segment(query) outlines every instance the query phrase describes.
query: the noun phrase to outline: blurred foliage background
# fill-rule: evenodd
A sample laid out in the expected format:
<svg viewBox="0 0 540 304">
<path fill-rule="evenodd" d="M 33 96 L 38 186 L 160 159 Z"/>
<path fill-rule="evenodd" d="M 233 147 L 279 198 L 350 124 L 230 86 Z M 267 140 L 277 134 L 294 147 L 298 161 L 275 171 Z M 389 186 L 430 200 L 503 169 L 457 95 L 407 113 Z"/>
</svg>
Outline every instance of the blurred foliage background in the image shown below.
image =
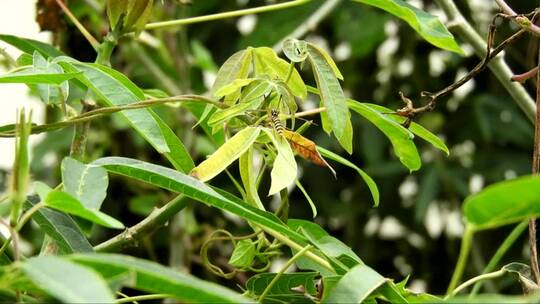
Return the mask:
<svg viewBox="0 0 540 304">
<path fill-rule="evenodd" d="M 385 276 L 400 280 L 410 275 L 410 288 L 443 294 L 456 262 L 462 231 L 460 208 L 463 198 L 491 183 L 530 173 L 533 136 L 532 125 L 488 70 L 478 77 L 441 102 L 434 112 L 423 115 L 417 122 L 444 138 L 451 151 L 449 158 L 424 142 L 417 141 L 423 160 L 422 169 L 410 174 L 393 155 L 389 141 L 372 125 L 358 117 L 354 119 L 354 155 L 347 155 L 336 142 L 315 126 L 306 135 L 325 148 L 338 152 L 365 170 L 378 184 L 381 194 L 380 206 L 373 209 L 371 197 L 364 183 L 353 170 L 335 165 L 338 181 L 323 169 L 302 160 L 302 183 L 316 203 L 320 214 L 314 220 L 353 248 L 366 263 Z M 463 45 L 467 57 L 436 49 L 423 40 L 407 25 L 380 10 L 356 3 L 343 1 L 304 38 L 320 45 L 331 53 L 346 79 L 342 84 L 347 95 L 356 100 L 377 103 L 395 109 L 402 107 L 398 92 L 414 98 L 422 91 L 437 91 L 452 83 L 480 61 L 472 53 L 471 46 Z M 304 23 L 325 1 L 317 0 L 304 5 L 286 10 L 202 23 L 143 33 L 138 42 L 124 37 L 113 55 L 112 66 L 124 73 L 142 88 L 162 90 L 168 94 L 206 93 L 219 66 L 233 53 L 248 46 L 272 46 Z M 237 234 L 249 233 L 249 225 L 215 209 L 193 204 L 175 217 L 169 224 L 125 252 L 190 271 L 198 276 L 234 286 L 243 283 L 250 274 L 240 274 L 232 281 L 225 281 L 213 276 L 202 267 L 198 252 L 202 243 L 214 229 L 225 228 Z M 111 116 L 92 122 L 86 160 L 110 155 L 131 157 L 164 165 L 168 163 L 118 118 Z M 104 207 L 105 212 L 131 226 L 149 214 L 154 206 L 160 206 L 173 197 L 169 193 L 118 177 L 112 177 Z M 52 1 L 39 1 L 43 30 L 53 30 L 54 41 L 66 54 L 83 61 L 94 61 L 95 53 L 73 25 L 64 18 Z M 41 179 L 53 185 L 60 181 L 59 162 L 68 153 L 73 130 L 69 128 L 48 134 L 33 150 L 32 172 L 34 179 Z M 277 1 L 225 1 L 211 0 L 173 1 L 157 1 L 151 21 L 167 20 L 215 13 L 269 4 Z M 180 136 L 198 163 L 215 148 L 199 128 L 192 128 L 196 121 L 184 107 L 157 107 L 159 113 Z M 97 38 L 106 32 L 107 23 L 101 0 L 67 1 L 71 10 Z M 474 243 L 471 269 L 478 273 L 512 227 L 506 227 L 478 235 Z M 494 1 L 468 0 L 457 3 L 469 21 L 484 35 L 496 9 Z M 506 59 L 515 72 L 524 72 L 534 64 L 534 42 L 525 38 L 506 50 Z M 312 218 L 309 206 L 299 189 L 293 189 L 291 196 L 291 218 Z M 212 259 L 215 263 L 225 268 L 232 246 L 226 243 L 213 245 Z M 527 246 L 524 235 L 507 257 L 508 261 L 527 261 Z M 27 250 L 39 250 L 38 241 L 43 238 L 28 225 L 23 234 L 28 242 Z M 430 0 L 407 1 L 444 19 L 442 11 Z M 537 2 L 513 0 L 507 2 L 518 12 L 532 12 Z M 114 235 L 95 226 L 91 236 L 94 244 Z M 497 33 L 497 41 L 517 30 L 503 22 Z M 211 183 L 235 191 L 227 176 L 223 174 Z M 505 288 L 505 280 L 485 285 L 488 290 L 514 292 Z M 54 121 L 59 108 L 48 108 L 47 121 Z M 71 105 L 79 107 L 81 92 L 70 96 Z M 267 197 L 266 205 L 273 209 L 278 203 Z M 314 107 L 316 103 L 307 101 L 302 108 Z M 533 95 L 533 82 L 524 84 Z M 234 166 L 228 169 L 235 176 L 238 170 Z"/>
</svg>

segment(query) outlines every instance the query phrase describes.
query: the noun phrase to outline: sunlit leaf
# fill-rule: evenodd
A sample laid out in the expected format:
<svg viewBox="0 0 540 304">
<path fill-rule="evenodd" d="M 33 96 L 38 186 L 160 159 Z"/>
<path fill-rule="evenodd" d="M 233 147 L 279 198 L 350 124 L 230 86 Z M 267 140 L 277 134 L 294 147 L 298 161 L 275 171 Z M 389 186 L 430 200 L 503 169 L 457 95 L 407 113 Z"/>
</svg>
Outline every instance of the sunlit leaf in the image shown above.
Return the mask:
<svg viewBox="0 0 540 304">
<path fill-rule="evenodd" d="M 459 54 L 464 54 L 460 47 L 459 47 L 452 34 L 448 31 L 439 18 L 415 7 L 403 0 L 354 0 L 356 1 L 382 9 L 391 14 L 405 21 L 428 42 L 440 48 L 455 52 Z"/>
<path fill-rule="evenodd" d="M 334 61 L 328 53 L 323 49 L 314 44 L 310 43 L 308 43 L 308 48 L 307 46 L 308 54 L 311 54 L 310 55 L 316 52 L 320 54 L 331 68 L 334 73 L 335 77 L 341 80 L 345 79 L 344 78 Z"/>
<path fill-rule="evenodd" d="M 64 55 L 63 53 L 49 44 L 36 40 L 9 35 L 1 34 L 0 39 L 5 42 L 28 54 L 32 54 L 37 51 L 47 58 L 51 57 L 55 57 L 59 56 Z"/>
<path fill-rule="evenodd" d="M 106 227 L 118 229 L 124 228 L 124 225 L 119 221 L 96 209 L 87 208 L 80 202 L 67 193 L 58 190 L 54 190 L 49 192 L 44 201 L 45 205 L 48 207 L 58 210 L 83 218 L 92 222 Z"/>
<path fill-rule="evenodd" d="M 103 278 L 93 270 L 62 258 L 53 256 L 39 256 L 27 260 L 22 263 L 21 267 L 26 276 L 37 286 L 47 293 L 63 303 L 114 303 L 115 298 Z"/>
<path fill-rule="evenodd" d="M 260 209 L 265 210 L 264 206 L 261 201 L 258 192 L 256 178 L 257 180 L 258 173 L 256 169 L 255 169 L 253 156 L 254 152 L 253 145 L 241 156 L 239 162 L 239 166 L 240 174 L 243 185 L 246 192 L 246 201 L 252 205 Z"/>
<path fill-rule="evenodd" d="M 319 152 L 326 157 L 338 162 L 355 170 L 356 170 L 365 182 L 369 189 L 371 193 L 374 203 L 374 207 L 377 207 L 379 204 L 379 192 L 378 188 L 376 184 L 371 177 L 356 165 L 335 153 L 321 147 L 317 147 Z"/>
<path fill-rule="evenodd" d="M 74 78 L 81 73 L 76 72 L 70 73 L 53 73 L 50 71 L 42 72 L 44 71 L 35 71 L 32 67 L 28 67 L 17 71 L 5 74 L 0 76 L 0 83 L 13 83 L 36 84 L 51 84 L 58 85 L 67 80 Z"/>
<path fill-rule="evenodd" d="M 285 138 L 276 133 L 265 128 L 263 129 L 272 141 L 277 151 L 277 154 L 273 164 L 273 167 L 271 171 L 271 186 L 268 195 L 273 195 L 293 183 L 297 175 L 297 164 L 294 158 L 294 154 L 292 151 L 290 146 Z"/>
<path fill-rule="evenodd" d="M 257 79 L 253 78 L 242 78 L 240 79 L 236 79 L 229 83 L 223 86 L 214 93 L 215 98 L 216 97 L 222 97 L 233 93 L 248 85 Z"/>
<path fill-rule="evenodd" d="M 216 126 L 225 122 L 229 120 L 234 117 L 241 115 L 245 115 L 246 111 L 258 108 L 263 102 L 264 98 L 260 97 L 256 99 L 249 102 L 241 102 L 239 103 L 224 109 L 220 109 L 213 113 L 208 120 L 208 124 L 211 126 Z"/>
<path fill-rule="evenodd" d="M 210 91 L 212 95 L 220 89 L 225 86 L 232 82 L 236 79 L 240 79 L 245 78 L 248 76 L 251 63 L 252 59 L 252 48 L 247 48 L 249 49 L 239 51 L 234 54 L 225 61 L 218 71 L 216 77 L 215 81 Z M 238 91 L 225 97 L 225 103 L 229 104 L 231 100 L 236 100 L 241 92 Z"/>
<path fill-rule="evenodd" d="M 190 172 L 190 175 L 204 182 L 210 180 L 221 172 L 242 155 L 253 143 L 257 138 L 260 132 L 260 128 L 250 127 L 246 127 L 237 133 L 223 144 L 221 147 L 204 161 L 196 167 Z"/>
<path fill-rule="evenodd" d="M 466 220 L 477 229 L 488 229 L 521 221 L 528 218 L 536 217 L 540 215 L 540 194 L 538 190 L 540 186 L 540 177 L 536 176 L 526 176 L 520 178 L 501 182 L 487 187 L 481 191 L 468 197 L 465 201 L 463 207 L 463 212 Z"/>
<path fill-rule="evenodd" d="M 272 49 L 267 47 L 261 47 L 253 49 L 254 55 L 255 72 L 257 75 L 261 75 L 265 74 L 272 78 L 277 77 L 283 81 L 287 80 L 288 72 L 289 74 L 290 64 L 278 57 Z M 293 94 L 301 99 L 305 99 L 307 95 L 307 91 L 304 83 L 297 70 L 294 69 L 287 83 Z"/>
<path fill-rule="evenodd" d="M 125 281 L 124 286 L 148 292 L 155 293 L 169 294 L 171 297 L 191 303 L 250 303 L 250 299 L 242 296 L 238 293 L 214 283 L 199 279 L 189 274 L 179 272 L 156 263 L 128 256 L 113 254 L 79 254 L 70 256 L 71 260 L 91 268 L 100 273 L 106 278 L 111 278 L 122 274 L 129 273 L 133 274 L 134 279 Z"/>
</svg>

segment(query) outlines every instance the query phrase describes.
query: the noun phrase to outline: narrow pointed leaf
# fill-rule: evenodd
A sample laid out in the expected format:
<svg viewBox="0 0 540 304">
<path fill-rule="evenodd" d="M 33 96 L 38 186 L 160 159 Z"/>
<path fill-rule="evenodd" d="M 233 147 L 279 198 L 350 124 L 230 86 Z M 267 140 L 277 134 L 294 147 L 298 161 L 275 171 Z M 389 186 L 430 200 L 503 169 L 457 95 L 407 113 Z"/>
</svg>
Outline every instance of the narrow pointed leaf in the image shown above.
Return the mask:
<svg viewBox="0 0 540 304">
<path fill-rule="evenodd" d="M 340 84 L 332 69 L 321 52 L 311 44 L 308 44 L 308 57 L 311 63 L 314 73 L 316 82 L 319 89 L 321 100 L 326 109 L 329 124 L 336 137 L 343 147 L 349 150 L 352 145 L 352 134 L 347 134 L 353 130 L 348 130 L 347 121 L 350 121 L 350 114 L 347 106 L 347 102 Z"/>
<path fill-rule="evenodd" d="M 458 45 L 453 36 L 439 19 L 439 18 L 415 7 L 405 1 L 401 0 L 355 0 L 355 1 L 376 7 L 382 9 L 391 14 L 405 21 L 419 34 L 427 41 L 437 47 L 460 54 L 464 54 L 460 47 Z"/>
<path fill-rule="evenodd" d="M 349 100 L 348 104 L 351 110 L 353 110 L 367 119 L 386 135 L 389 140 L 391 141 L 395 154 L 402 163 L 411 171 L 417 171 L 421 166 L 421 160 L 416 147 L 413 141 L 414 136 L 412 133 L 396 122 L 386 117 L 377 111 L 366 105 L 352 100 Z"/>
<path fill-rule="evenodd" d="M 130 280 L 124 284 L 128 287 L 152 293 L 159 293 L 168 294 L 177 299 L 191 303 L 251 303 L 250 299 L 242 296 L 238 293 L 214 283 L 202 280 L 189 274 L 178 272 L 156 263 L 128 256 L 116 254 L 80 254 L 70 256 L 71 260 L 91 268 L 100 273 L 106 278 L 110 278 L 125 273 L 132 273 L 135 280 Z"/>
<path fill-rule="evenodd" d="M 344 78 L 336 64 L 329 54 L 323 49 L 313 44 L 309 43 L 307 49 L 312 48 L 311 53 L 313 53 L 315 49 L 319 54 L 321 54 L 326 62 L 331 68 L 334 73 L 335 77 L 339 79 L 339 80 L 343 80 Z"/>
<path fill-rule="evenodd" d="M 70 73 L 53 73 L 50 71 L 35 71 L 32 67 L 28 67 L 28 68 L 15 72 L 5 74 L 0 76 L 0 83 L 13 83 L 36 84 L 53 84 L 57 85 L 61 83 L 70 79 L 74 78 L 81 73 L 76 72 Z"/>
<path fill-rule="evenodd" d="M 51 57 L 55 57 L 64 55 L 63 53 L 55 48 L 51 45 L 43 42 L 31 39 L 25 38 L 10 35 L 0 34 L 0 40 L 1 40 L 15 47 L 25 53 L 32 54 L 37 51 L 47 58 Z"/>
<path fill-rule="evenodd" d="M 321 147 L 317 147 L 318 151 L 323 155 L 328 158 L 338 162 L 353 169 L 357 171 L 368 187 L 371 193 L 374 202 L 373 206 L 378 207 L 380 199 L 378 198 L 380 197 L 378 188 L 376 184 L 370 176 L 357 166 L 351 162 L 335 153 Z"/>
<path fill-rule="evenodd" d="M 225 86 L 237 79 L 243 78 L 247 78 L 250 69 L 252 58 L 252 51 L 249 47 L 248 49 L 239 51 L 234 54 L 225 61 L 218 71 L 216 77 L 215 81 L 210 91 L 212 96 L 220 89 Z M 236 100 L 240 93 L 238 89 L 237 91 L 225 97 L 225 101 L 228 105 L 231 100 Z"/>
<path fill-rule="evenodd" d="M 421 125 L 412 121 L 408 129 L 415 135 L 425 140 L 431 144 L 436 148 L 446 153 L 446 155 L 449 155 L 449 150 L 444 141 L 437 136 L 426 129 Z M 363 103 L 366 105 L 376 110 L 381 113 L 390 113 L 394 112 L 390 109 L 376 104 L 367 103 Z M 405 122 L 406 118 L 398 115 L 390 114 L 386 116 L 390 119 L 402 124 Z"/>
<path fill-rule="evenodd" d="M 41 256 L 28 259 L 22 263 L 21 267 L 26 276 L 37 286 L 45 292 L 63 303 L 114 303 L 115 298 L 104 279 L 97 273 L 91 269 L 62 258 L 53 256 Z"/>
<path fill-rule="evenodd" d="M 221 172 L 242 155 L 253 143 L 257 138 L 260 132 L 260 128 L 247 127 L 237 133 L 227 141 L 215 152 L 211 156 L 196 167 L 189 174 L 204 182 L 210 180 Z"/>
<path fill-rule="evenodd" d="M 225 122 L 236 116 L 245 115 L 246 111 L 258 108 L 263 102 L 265 98 L 259 97 L 259 98 L 250 102 L 241 102 L 225 109 L 220 109 L 213 113 L 211 117 L 208 120 L 208 124 L 211 126 L 216 126 Z"/>
<path fill-rule="evenodd" d="M 469 223 L 474 225 L 476 229 L 488 229 L 521 221 L 528 218 L 536 217 L 540 215 L 540 194 L 537 189 L 540 189 L 540 177 L 536 176 L 527 176 L 502 182 L 490 186 L 479 192 L 468 197 L 465 201 L 463 207 L 463 211 L 465 218 Z"/>
<path fill-rule="evenodd" d="M 254 161 L 253 157 L 254 151 L 253 147 L 251 147 L 239 158 L 239 166 L 240 174 L 243 185 L 246 192 L 246 198 L 247 202 L 256 207 L 260 209 L 265 210 L 264 206 L 261 201 L 258 192 L 256 181 L 258 175 L 258 171 L 254 168 Z"/>
<path fill-rule="evenodd" d="M 123 224 L 117 220 L 95 209 L 91 209 L 87 208 L 80 202 L 67 193 L 57 190 L 52 190 L 46 197 L 44 201 L 45 205 L 48 207 L 68 213 L 85 219 L 100 225 L 111 228 L 120 229 L 124 228 Z"/>
<path fill-rule="evenodd" d="M 283 273 L 269 291 L 265 299 L 273 303 L 312 303 L 299 290 L 305 291 L 306 294 L 315 297 L 317 294 L 317 289 L 315 282 L 318 276 L 318 272 L 299 272 L 297 273 Z M 266 290 L 270 283 L 275 277 L 277 273 L 262 273 L 251 277 L 246 283 L 246 288 L 251 296 L 259 296 Z"/>
<path fill-rule="evenodd" d="M 227 95 L 232 94 L 237 91 L 253 82 L 255 78 L 244 78 L 240 79 L 236 79 L 230 83 L 221 87 L 221 88 L 217 90 L 214 94 L 215 97 L 222 97 Z"/>
<path fill-rule="evenodd" d="M 215 190 L 204 183 L 190 176 L 168 168 L 132 159 L 117 157 L 109 157 L 95 160 L 93 164 L 102 166 L 110 172 L 122 175 L 145 182 L 164 189 L 183 194 L 188 197 L 222 210 L 227 211 L 258 225 L 268 228 L 276 232 L 287 236 L 296 242 L 304 244 L 305 238 L 290 229 L 286 226 L 274 215 L 256 208 L 228 193 L 221 190 Z"/>
</svg>

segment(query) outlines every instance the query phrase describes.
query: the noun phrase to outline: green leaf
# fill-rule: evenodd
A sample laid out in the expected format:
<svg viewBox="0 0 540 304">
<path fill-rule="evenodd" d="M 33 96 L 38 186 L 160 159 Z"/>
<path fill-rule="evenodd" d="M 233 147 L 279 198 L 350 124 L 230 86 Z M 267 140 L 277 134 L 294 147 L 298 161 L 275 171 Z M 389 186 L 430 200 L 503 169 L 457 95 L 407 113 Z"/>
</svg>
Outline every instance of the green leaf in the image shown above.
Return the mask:
<svg viewBox="0 0 540 304">
<path fill-rule="evenodd" d="M 321 147 L 317 147 L 317 150 L 324 156 L 351 168 L 357 171 L 358 173 L 367 185 L 371 193 L 374 203 L 373 207 L 378 207 L 380 201 L 380 197 L 378 188 L 376 184 L 370 176 L 361 169 L 351 162 L 333 152 L 328 150 Z"/>
<path fill-rule="evenodd" d="M 70 73 L 52 73 L 49 71 L 45 72 L 39 71 L 35 71 L 32 67 L 28 67 L 21 70 L 2 75 L 0 75 L 0 83 L 13 83 L 36 84 L 53 84 L 57 85 L 63 82 L 76 77 L 81 73 L 76 72 Z"/>
<path fill-rule="evenodd" d="M 273 167 L 271 171 L 271 184 L 268 196 L 272 195 L 287 187 L 295 181 L 297 174 L 297 164 L 294 157 L 294 154 L 287 140 L 282 136 L 264 127 L 264 130 L 272 141 L 277 151 L 277 155 L 273 163 Z"/>
<path fill-rule="evenodd" d="M 107 172 L 103 168 L 96 166 L 84 164 L 72 158 L 67 157 L 62 160 L 61 169 L 64 191 L 68 193 L 83 204 L 87 208 L 95 209 L 99 210 L 103 201 L 107 195 L 108 177 Z"/>
<path fill-rule="evenodd" d="M 144 93 L 125 76 L 117 71 L 102 65 L 90 63 L 83 63 L 67 57 L 61 57 L 56 59 L 66 71 L 79 71 L 84 73 L 78 79 L 91 89 L 105 103 L 110 106 L 115 104 L 115 106 L 133 103 L 144 99 Z M 167 153 L 171 151 L 164 134 L 162 128 L 169 128 L 163 123 L 159 123 L 160 118 L 153 115 L 151 109 L 134 109 L 136 110 L 123 111 L 118 114 L 124 116 L 135 130 L 144 138 L 160 153 Z M 175 143 L 180 141 L 176 138 Z M 171 155 L 165 155 L 169 158 Z M 174 140 L 170 137 L 169 140 Z"/>
<path fill-rule="evenodd" d="M 150 110 L 150 113 L 156 121 L 169 148 L 170 152 L 163 153 L 165 156 L 174 167 L 178 170 L 182 172 L 188 172 L 195 167 L 194 162 L 186 148 L 182 142 L 173 130 L 154 112 Z"/>
<path fill-rule="evenodd" d="M 308 57 L 311 63 L 322 103 L 327 109 L 326 114 L 328 119 L 329 125 L 340 143 L 346 150 L 347 152 L 352 153 L 352 125 L 350 130 L 348 124 L 350 124 L 350 116 L 345 96 L 332 68 L 321 51 L 313 45 L 308 43 Z"/>
<path fill-rule="evenodd" d="M 417 171 L 421 166 L 421 160 L 416 147 L 413 141 L 414 135 L 409 131 L 395 121 L 389 119 L 377 111 L 366 105 L 353 100 L 349 100 L 348 103 L 350 109 L 358 113 L 367 119 L 386 135 L 391 142 L 395 153 L 399 160 L 411 171 Z"/>
<path fill-rule="evenodd" d="M 87 208 L 80 202 L 67 193 L 58 190 L 54 190 L 49 192 L 44 201 L 45 205 L 48 207 L 68 213 L 85 219 L 100 225 L 111 228 L 119 229 L 123 229 L 124 225 L 119 221 L 96 209 L 91 209 Z"/>
<path fill-rule="evenodd" d="M 214 283 L 205 281 L 188 274 L 182 273 L 152 262 L 128 256 L 113 254 L 89 254 L 87 255 L 79 254 L 70 256 L 72 260 L 89 267 L 93 268 L 107 278 L 113 277 L 125 273 L 132 273 L 135 280 L 128 280 L 126 286 L 148 292 L 169 294 L 178 299 L 191 303 L 249 303 L 250 299 L 243 297 L 239 294 L 231 290 Z"/>
<path fill-rule="evenodd" d="M 309 55 L 316 52 L 322 56 L 327 64 L 328 65 L 330 66 L 336 78 L 340 79 L 338 80 L 343 80 L 344 78 L 336 64 L 329 54 L 323 49 L 311 43 L 307 43 L 307 50 Z"/>
<path fill-rule="evenodd" d="M 37 212 L 33 214 L 32 219 L 39 225 L 41 229 L 55 241 L 59 247 L 61 252 L 65 254 L 79 252 L 92 252 L 93 248 L 77 224 L 69 215 L 47 208 L 40 208 Z M 34 188 L 42 200 L 44 200 L 52 189 L 46 185 L 40 182 L 34 182 Z M 36 204 L 27 199 L 26 203 L 29 208 Z"/>
<path fill-rule="evenodd" d="M 218 126 L 236 116 L 244 115 L 247 110 L 254 109 L 258 108 L 263 102 L 264 98 L 261 97 L 257 99 L 250 102 L 241 102 L 239 103 L 224 109 L 220 109 L 213 113 L 211 117 L 209 118 L 208 123 L 211 126 Z"/>
<path fill-rule="evenodd" d="M 386 279 L 369 267 L 365 265 L 357 265 L 348 271 L 337 283 L 332 290 L 330 290 L 326 296 L 322 299 L 321 303 L 360 303 L 363 301 L 380 286 L 386 282 Z"/>
<path fill-rule="evenodd" d="M 262 97 L 263 97 L 271 91 L 273 87 L 273 83 L 265 79 L 254 79 L 256 80 L 246 86 L 242 92 L 241 99 L 242 102 L 252 102 Z"/>
<path fill-rule="evenodd" d="M 123 14 L 125 15 L 127 11 L 128 5 L 129 0 L 107 0 L 106 5 L 107 16 L 108 16 L 110 28 L 114 30 L 117 25 L 121 15 Z"/>
<path fill-rule="evenodd" d="M 257 180 L 258 172 L 254 166 L 254 162 L 253 158 L 254 150 L 252 145 L 240 158 L 239 161 L 239 169 L 242 182 L 244 188 L 246 192 L 246 198 L 247 202 L 256 207 L 262 210 L 265 210 L 264 206 L 261 201 L 258 192 L 256 178 Z"/>
<path fill-rule="evenodd" d="M 283 273 L 269 291 L 265 299 L 283 303 L 310 303 L 304 294 L 300 293 L 297 289 L 305 290 L 306 295 L 317 296 L 317 288 L 315 284 L 315 281 L 318 276 L 318 272 L 299 272 L 297 273 Z M 269 285 L 276 275 L 275 273 L 263 273 L 252 276 L 246 283 L 246 289 L 248 290 L 248 294 L 255 297 L 260 296 Z"/>
<path fill-rule="evenodd" d="M 382 9 L 391 14 L 405 21 L 419 34 L 427 41 L 437 47 L 460 54 L 464 54 L 452 35 L 438 18 L 407 3 L 407 2 L 400 0 L 355 0 L 355 1 L 376 7 Z"/>
<path fill-rule="evenodd" d="M 90 269 L 59 257 L 51 256 L 41 256 L 28 259 L 22 263 L 21 267 L 26 276 L 37 286 L 50 295 L 64 303 L 114 303 L 115 298 L 103 278 L 97 273 Z"/>
<path fill-rule="evenodd" d="M 124 25 L 127 30 L 134 30 L 137 37 L 143 30 L 146 24 L 151 15 L 153 7 L 153 0 L 135 0 L 133 1 L 129 1 L 129 5 L 127 11 L 127 15 L 124 21 Z"/>
<path fill-rule="evenodd" d="M 182 193 L 186 196 L 214 207 L 234 214 L 251 222 L 270 229 L 275 232 L 286 236 L 290 239 L 303 245 L 305 244 L 305 238 L 285 225 L 274 215 L 251 206 L 247 203 L 224 191 L 211 188 L 204 183 L 192 177 L 168 168 L 132 159 L 117 157 L 109 157 L 95 160 L 93 164 L 102 166 L 110 172 L 123 175 L 138 180 L 178 193 Z"/>
<path fill-rule="evenodd" d="M 224 96 L 232 94 L 256 80 L 255 78 L 239 78 L 241 79 L 236 79 L 229 83 L 223 86 L 214 93 L 215 98 L 216 97 L 224 97 Z"/>
<path fill-rule="evenodd" d="M 251 63 L 252 59 L 252 52 L 250 48 L 239 51 L 234 54 L 225 61 L 218 71 L 216 77 L 215 81 L 210 91 L 212 97 L 219 89 L 225 86 L 232 82 L 236 79 L 242 78 L 246 78 L 248 76 Z M 226 97 L 225 100 L 236 100 L 238 96 L 239 92 L 236 92 L 230 96 Z"/>
<path fill-rule="evenodd" d="M 43 42 L 31 39 L 23 38 L 11 35 L 0 35 L 0 40 L 5 42 L 28 54 L 32 54 L 37 51 L 47 58 L 51 57 L 55 57 L 64 55 L 63 53 L 52 46 L 52 45 L 44 43 Z"/>
<path fill-rule="evenodd" d="M 254 56 L 255 72 L 256 75 L 263 75 L 265 74 L 272 79 L 277 77 L 283 81 L 285 81 L 289 72 L 290 64 L 284 60 L 278 57 L 276 53 L 271 48 L 265 47 L 261 47 L 253 49 Z M 296 68 L 295 68 L 292 73 L 291 77 L 287 83 L 293 94 L 303 100 L 307 95 L 306 87 Z"/>
<path fill-rule="evenodd" d="M 307 42 L 303 40 L 299 40 L 292 38 L 288 38 L 284 40 L 282 48 L 284 53 L 287 57 L 287 58 L 293 62 L 302 62 L 306 60 L 308 55 L 307 50 Z"/>
<path fill-rule="evenodd" d="M 211 156 L 196 167 L 189 174 L 204 182 L 211 179 L 227 168 L 230 164 L 240 157 L 256 140 L 260 132 L 260 128 L 246 127 L 237 133 L 222 145 Z"/>
<path fill-rule="evenodd" d="M 436 148 L 446 153 L 446 155 L 449 155 L 449 150 L 444 141 L 419 124 L 412 121 L 408 129 L 415 135 L 425 140 L 431 144 Z M 368 103 L 363 103 L 366 105 L 376 110 L 381 113 L 391 113 L 394 112 L 390 109 L 379 105 Z M 400 124 L 403 124 L 406 120 L 406 118 L 398 115 L 389 115 L 385 116 L 395 121 Z"/>
<path fill-rule="evenodd" d="M 240 268 L 246 268 L 252 265 L 254 257 L 255 259 L 256 250 L 255 246 L 251 240 L 247 239 L 248 240 L 242 240 L 237 243 L 231 256 L 229 260 L 229 264 L 235 267 Z"/>
<path fill-rule="evenodd" d="M 488 229 L 521 221 L 528 218 L 536 217 L 540 215 L 540 194 L 538 190 L 540 186 L 540 176 L 526 176 L 520 178 L 506 181 L 494 184 L 475 194 L 468 197 L 465 201 L 463 207 L 463 212 L 466 219 L 470 224 L 474 225 L 475 229 Z"/>
<path fill-rule="evenodd" d="M 69 81 L 65 81 L 58 85 L 38 84 L 37 89 L 41 99 L 46 103 L 61 103 L 66 102 L 69 94 Z M 64 72 L 60 65 L 52 62 L 48 62 L 38 51 L 34 51 L 33 57 L 32 59 L 34 72 L 39 73 L 64 74 Z"/>
</svg>

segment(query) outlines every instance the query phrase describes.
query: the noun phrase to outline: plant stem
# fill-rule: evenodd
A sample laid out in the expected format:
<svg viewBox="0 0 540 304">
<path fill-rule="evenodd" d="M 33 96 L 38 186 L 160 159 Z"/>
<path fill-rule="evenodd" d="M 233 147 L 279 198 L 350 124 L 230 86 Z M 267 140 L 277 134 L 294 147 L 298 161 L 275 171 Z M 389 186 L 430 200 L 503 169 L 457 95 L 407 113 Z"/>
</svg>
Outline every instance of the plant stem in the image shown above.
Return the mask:
<svg viewBox="0 0 540 304">
<path fill-rule="evenodd" d="M 525 23 L 521 22 L 518 22 L 517 18 L 514 18 L 514 20 L 518 25 L 532 33 L 537 36 L 540 36 L 540 27 L 536 26 L 535 24 L 530 22 L 530 21 Z M 506 14 L 510 16 L 518 16 L 518 14 L 503 0 L 495 0 L 495 1 L 501 10 Z M 524 18 L 526 17 L 521 17 Z"/>
<path fill-rule="evenodd" d="M 140 222 L 133 226 L 128 228 L 123 232 L 112 238 L 94 247 L 95 251 L 106 252 L 117 251 L 136 241 L 137 239 L 150 232 L 155 230 L 163 225 L 176 214 L 187 206 L 188 202 L 182 195 L 178 195 L 170 201 L 164 206 L 154 211 L 148 216 Z"/>
<path fill-rule="evenodd" d="M 71 12 L 68 7 L 64 4 L 62 0 L 56 0 L 56 3 L 74 24 L 95 50 L 97 51 L 99 46 L 99 43 L 77 19 Z"/>
<path fill-rule="evenodd" d="M 145 108 L 169 103 L 186 102 L 200 102 L 210 104 L 220 108 L 225 108 L 226 105 L 217 101 L 198 95 L 181 95 L 172 97 L 157 99 L 151 99 L 129 104 L 119 106 L 101 107 L 81 114 L 67 120 L 53 123 L 35 126 L 31 127 L 31 134 L 36 134 L 69 126 L 80 123 L 87 122 L 105 115 L 127 110 Z M 15 133 L 11 130 L 6 132 L 1 132 L 0 137 L 14 137 Z"/>
<path fill-rule="evenodd" d="M 312 248 L 312 245 L 308 245 L 299 251 L 290 259 L 287 262 L 274 277 L 265 289 L 261 295 L 258 300 L 262 304 L 264 299 L 268 294 L 272 288 L 277 282 L 283 273 L 288 270 L 289 267 L 299 258 L 305 254 L 308 250 Z"/>
<path fill-rule="evenodd" d="M 20 231 L 25 224 L 29 221 L 33 214 L 43 207 L 45 207 L 45 203 L 43 202 L 41 202 L 33 206 L 24 213 L 18 223 L 16 227 L 15 226 L 15 231 Z"/>
<path fill-rule="evenodd" d="M 538 175 L 540 170 L 540 48 L 539 46 L 538 55 L 538 62 L 537 64 L 539 68 L 537 71 L 536 94 L 536 105 L 537 109 L 536 113 L 535 126 L 532 166 L 532 175 Z M 536 283 L 540 285 L 540 272 L 538 262 L 537 242 L 536 223 L 536 218 L 530 218 L 529 221 L 529 236 L 530 258 L 531 270 L 534 276 Z"/>
<path fill-rule="evenodd" d="M 170 298 L 174 298 L 173 296 L 166 294 L 147 294 L 149 295 L 144 295 L 129 297 L 122 298 L 115 301 L 116 304 L 132 302 L 148 300 L 165 299 Z"/>
<path fill-rule="evenodd" d="M 483 280 L 491 279 L 499 277 L 505 274 L 506 272 L 507 271 L 501 269 L 497 271 L 480 275 L 472 278 L 463 283 L 457 287 L 450 293 L 444 298 L 445 300 L 454 296 L 460 292 L 460 291 L 469 286 L 475 283 L 479 282 Z"/>
<path fill-rule="evenodd" d="M 451 294 L 454 290 L 459 282 L 463 274 L 468 258 L 473 238 L 474 231 L 473 227 L 467 224 L 465 228 L 465 231 L 462 239 L 459 257 L 457 263 L 456 267 L 453 274 L 449 285 L 447 290 L 447 294 Z"/>
<path fill-rule="evenodd" d="M 146 30 L 156 29 L 170 27 L 179 26 L 197 23 L 210 21 L 229 18 L 247 15 L 267 12 L 279 10 L 297 6 L 304 4 L 312 0 L 296 0 L 288 2 L 247 9 L 233 11 L 202 16 L 160 22 L 148 23 L 145 27 Z"/>
<path fill-rule="evenodd" d="M 522 110 L 530 120 L 531 122 L 535 122 L 536 105 L 523 86 L 510 80 L 513 74 L 501 55 L 493 58 L 488 67 Z M 457 35 L 472 46 L 477 56 L 481 58 L 485 57 L 486 50 L 487 46 L 485 41 L 465 19 L 459 11 L 452 0 L 435 0 L 444 11 L 448 18 L 451 25 Z"/>
<path fill-rule="evenodd" d="M 523 221 L 514 228 L 499 247 L 484 269 L 482 273 L 488 273 L 492 271 L 499 263 L 504 255 L 517 240 L 528 226 L 528 221 Z M 482 284 L 481 280 L 475 284 L 469 296 L 475 295 L 480 289 Z"/>
</svg>

